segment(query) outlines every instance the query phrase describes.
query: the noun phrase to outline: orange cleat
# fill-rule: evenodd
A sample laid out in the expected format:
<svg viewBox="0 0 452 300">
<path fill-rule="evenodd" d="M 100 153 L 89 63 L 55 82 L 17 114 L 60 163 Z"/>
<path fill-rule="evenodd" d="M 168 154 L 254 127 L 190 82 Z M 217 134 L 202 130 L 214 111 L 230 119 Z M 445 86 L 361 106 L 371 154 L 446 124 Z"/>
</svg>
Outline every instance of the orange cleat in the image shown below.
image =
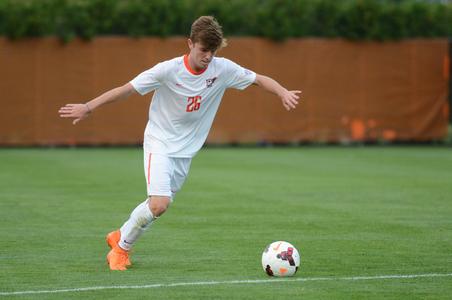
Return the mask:
<svg viewBox="0 0 452 300">
<path fill-rule="evenodd" d="M 128 256 L 128 252 L 124 250 L 119 247 L 114 247 L 116 248 L 111 249 L 109 253 L 107 255 L 107 261 L 111 270 L 118 270 L 122 271 L 127 270 L 126 265 L 127 267 Z"/>
<path fill-rule="evenodd" d="M 111 265 L 109 257 L 117 256 L 111 253 L 116 249 L 119 250 L 115 252 L 121 253 L 126 256 L 125 266 L 129 266 L 132 264 L 128 256 L 128 251 L 124 250 L 123 249 L 119 247 L 118 243 L 120 239 L 121 235 L 120 230 L 116 230 L 116 231 L 111 232 L 106 236 L 106 240 L 107 244 L 111 249 L 107 256 L 107 260 L 110 265 L 110 267 L 113 271 L 113 269 Z M 113 260 L 116 261 L 116 259 Z"/>
</svg>

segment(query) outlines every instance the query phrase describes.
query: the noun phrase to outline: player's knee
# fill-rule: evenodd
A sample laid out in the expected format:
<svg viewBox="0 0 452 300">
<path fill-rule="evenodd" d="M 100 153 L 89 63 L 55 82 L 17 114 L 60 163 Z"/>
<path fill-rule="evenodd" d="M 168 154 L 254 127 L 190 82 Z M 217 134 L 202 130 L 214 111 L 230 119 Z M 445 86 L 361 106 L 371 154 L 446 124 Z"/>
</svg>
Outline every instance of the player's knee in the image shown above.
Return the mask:
<svg viewBox="0 0 452 300">
<path fill-rule="evenodd" d="M 170 203 L 170 199 L 169 197 L 159 196 L 151 196 L 149 202 L 149 207 L 154 217 L 158 217 L 160 216 L 167 210 Z"/>
</svg>

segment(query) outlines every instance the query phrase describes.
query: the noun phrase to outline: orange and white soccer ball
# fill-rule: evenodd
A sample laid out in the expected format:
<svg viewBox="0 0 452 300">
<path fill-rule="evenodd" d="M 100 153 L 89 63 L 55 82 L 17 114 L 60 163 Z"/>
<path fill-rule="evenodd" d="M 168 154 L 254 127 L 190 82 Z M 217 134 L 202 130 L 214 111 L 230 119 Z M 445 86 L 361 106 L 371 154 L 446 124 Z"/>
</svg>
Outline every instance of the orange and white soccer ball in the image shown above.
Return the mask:
<svg viewBox="0 0 452 300">
<path fill-rule="evenodd" d="M 282 277 L 293 276 L 297 271 L 300 265 L 300 256 L 298 250 L 291 244 L 287 242 L 283 241 L 276 241 L 267 246 L 264 251 L 262 255 L 262 265 L 265 272 L 270 276 L 275 276 Z"/>
</svg>

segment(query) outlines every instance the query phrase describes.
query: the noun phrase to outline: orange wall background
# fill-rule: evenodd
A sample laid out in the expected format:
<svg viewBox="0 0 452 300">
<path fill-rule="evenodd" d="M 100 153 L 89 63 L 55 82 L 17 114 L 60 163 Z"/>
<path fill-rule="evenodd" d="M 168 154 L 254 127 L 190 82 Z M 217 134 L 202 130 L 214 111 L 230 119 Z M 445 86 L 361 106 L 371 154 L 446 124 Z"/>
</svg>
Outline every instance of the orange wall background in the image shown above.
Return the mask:
<svg viewBox="0 0 452 300">
<path fill-rule="evenodd" d="M 409 141 L 425 141 L 442 139 L 447 134 L 448 118 L 448 44 L 446 39 L 412 40 L 397 42 L 350 42 L 338 39 L 296 39 L 278 43 L 258 38 L 230 38 L 228 47 L 217 54 L 235 61 L 243 66 L 276 79 L 288 89 L 303 89 L 303 99 L 296 111 L 286 112 L 277 97 L 252 86 L 244 91 L 227 90 L 208 139 L 209 143 L 262 142 L 335 142 L 388 140 Z M 74 127 L 69 120 L 59 118 L 57 111 L 63 104 L 85 102 L 114 87 L 124 84 L 141 72 L 159 62 L 187 53 L 186 38 L 177 37 L 164 39 L 156 38 L 133 39 L 122 37 L 101 37 L 89 42 L 77 40 L 65 45 L 54 38 L 30 39 L 12 42 L 0 37 L 0 145 L 136 144 L 142 142 L 151 96 L 134 96 L 122 102 L 105 106 Z"/>
</svg>

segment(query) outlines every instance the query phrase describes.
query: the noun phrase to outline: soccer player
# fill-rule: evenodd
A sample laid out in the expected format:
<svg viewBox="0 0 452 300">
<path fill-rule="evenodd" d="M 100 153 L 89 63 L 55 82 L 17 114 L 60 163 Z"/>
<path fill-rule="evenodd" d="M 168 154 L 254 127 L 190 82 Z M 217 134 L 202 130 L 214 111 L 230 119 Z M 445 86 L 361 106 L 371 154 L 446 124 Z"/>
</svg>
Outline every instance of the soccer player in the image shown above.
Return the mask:
<svg viewBox="0 0 452 300">
<path fill-rule="evenodd" d="M 288 111 L 297 107 L 300 91 L 289 91 L 274 80 L 246 69 L 225 58 L 216 57 L 216 52 L 226 45 L 221 27 L 212 16 L 203 16 L 194 21 L 188 41 L 189 53 L 160 63 L 138 75 L 134 79 L 122 86 L 112 89 L 84 104 L 68 104 L 58 110 L 62 118 L 73 118 L 73 125 L 86 118 L 101 105 L 126 98 L 135 93 L 143 95 L 155 90 L 149 110 L 149 118 L 144 135 L 144 167 L 148 198 L 133 210 L 128 220 L 119 229 L 106 235 L 107 243 L 111 249 L 107 255 L 110 270 L 125 270 L 130 265 L 129 252 L 132 246 L 145 230 L 168 209 L 176 194 L 181 188 L 188 174 L 191 160 L 204 144 L 225 90 L 231 88 L 242 90 L 253 84 L 277 95 L 281 99 L 283 107 Z"/>
</svg>

